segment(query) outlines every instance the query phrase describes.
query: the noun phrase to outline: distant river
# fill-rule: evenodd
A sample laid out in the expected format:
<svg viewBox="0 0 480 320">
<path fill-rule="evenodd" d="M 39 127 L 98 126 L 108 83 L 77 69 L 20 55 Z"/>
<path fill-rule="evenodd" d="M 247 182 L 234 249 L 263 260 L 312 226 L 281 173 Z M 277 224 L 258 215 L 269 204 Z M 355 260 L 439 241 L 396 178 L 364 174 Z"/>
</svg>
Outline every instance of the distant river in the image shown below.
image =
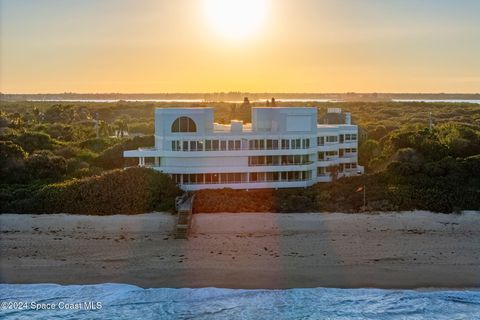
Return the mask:
<svg viewBox="0 0 480 320">
<path fill-rule="evenodd" d="M 166 288 L 144 289 L 132 285 L 114 284 L 61 286 L 53 284 L 15 285 L 2 284 L 0 288 L 0 298 L 2 305 L 0 318 L 5 319 L 228 319 L 355 319 L 417 319 L 467 319 L 471 320 L 480 319 L 480 290 L 400 290 L 320 288 L 279 290 L 242 290 L 207 288 L 193 289 L 170 289 Z M 25 305 L 24 310 L 15 310 L 9 309 L 13 302 Z M 43 308 L 49 306 L 55 309 L 33 310 L 31 308 Z M 98 310 L 91 310 L 94 306 Z"/>
<path fill-rule="evenodd" d="M 457 99 L 437 99 L 439 100 L 433 99 L 392 99 L 392 101 L 397 102 L 424 102 L 431 103 L 438 102 L 463 103 L 467 103 L 480 104 L 480 100 Z"/>
</svg>

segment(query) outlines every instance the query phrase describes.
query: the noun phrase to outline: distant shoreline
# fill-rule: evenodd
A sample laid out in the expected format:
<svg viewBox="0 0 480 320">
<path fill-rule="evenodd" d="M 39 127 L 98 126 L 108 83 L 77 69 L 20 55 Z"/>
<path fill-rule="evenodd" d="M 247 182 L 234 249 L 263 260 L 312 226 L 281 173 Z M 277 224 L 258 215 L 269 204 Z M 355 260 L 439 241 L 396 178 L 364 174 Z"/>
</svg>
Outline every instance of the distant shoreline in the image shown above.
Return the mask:
<svg viewBox="0 0 480 320">
<path fill-rule="evenodd" d="M 459 215 L 421 212 L 362 214 L 322 213 L 275 214 L 261 213 L 237 214 L 194 214 L 193 233 L 189 240 L 174 240 L 171 234 L 176 218 L 170 214 L 155 213 L 130 216 L 91 216 L 58 214 L 52 215 L 0 214 L 1 243 L 0 283 L 53 283 L 68 284 L 127 283 L 145 287 L 204 287 L 264 289 L 313 287 L 362 288 L 478 288 L 480 284 L 480 212 L 470 212 Z"/>
<path fill-rule="evenodd" d="M 265 101 L 273 97 L 279 101 L 290 102 L 294 101 L 335 102 L 365 101 L 372 102 L 403 100 L 427 100 L 448 101 L 461 100 L 480 101 L 480 93 L 357 93 L 353 92 L 341 93 L 267 93 L 231 92 L 215 92 L 211 93 L 46 93 L 28 94 L 30 93 L 18 94 L 0 93 L 0 101 L 43 101 L 48 102 L 63 101 L 68 102 L 81 101 L 85 102 L 92 101 L 114 102 L 119 101 L 158 102 L 220 102 L 241 103 L 245 97 L 249 98 L 251 102 L 260 102 Z"/>
</svg>

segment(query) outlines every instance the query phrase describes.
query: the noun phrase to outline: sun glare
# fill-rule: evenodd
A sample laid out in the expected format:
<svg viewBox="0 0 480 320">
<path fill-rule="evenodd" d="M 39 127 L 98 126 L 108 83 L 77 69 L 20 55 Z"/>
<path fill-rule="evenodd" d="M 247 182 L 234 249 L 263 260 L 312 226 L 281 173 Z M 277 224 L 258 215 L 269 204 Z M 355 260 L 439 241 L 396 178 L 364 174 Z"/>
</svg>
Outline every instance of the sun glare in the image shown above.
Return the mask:
<svg viewBox="0 0 480 320">
<path fill-rule="evenodd" d="M 267 9 L 267 0 L 204 0 L 204 8 L 208 22 L 215 31 L 225 38 L 234 39 L 239 39 L 251 36 L 258 31 L 265 17 Z"/>
</svg>

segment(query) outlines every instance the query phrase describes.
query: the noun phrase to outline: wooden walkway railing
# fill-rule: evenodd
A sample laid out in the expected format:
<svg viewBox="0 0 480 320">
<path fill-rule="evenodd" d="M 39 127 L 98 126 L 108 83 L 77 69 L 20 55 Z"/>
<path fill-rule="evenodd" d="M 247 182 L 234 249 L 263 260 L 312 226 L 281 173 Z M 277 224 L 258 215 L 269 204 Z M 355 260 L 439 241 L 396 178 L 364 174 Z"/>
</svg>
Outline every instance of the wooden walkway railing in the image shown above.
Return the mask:
<svg viewBox="0 0 480 320">
<path fill-rule="evenodd" d="M 176 201 L 177 219 L 177 223 L 175 228 L 174 237 L 177 239 L 186 239 L 188 238 L 191 226 L 191 221 L 193 210 L 194 195 L 190 195 L 186 193 L 182 196 L 177 198 Z"/>
</svg>

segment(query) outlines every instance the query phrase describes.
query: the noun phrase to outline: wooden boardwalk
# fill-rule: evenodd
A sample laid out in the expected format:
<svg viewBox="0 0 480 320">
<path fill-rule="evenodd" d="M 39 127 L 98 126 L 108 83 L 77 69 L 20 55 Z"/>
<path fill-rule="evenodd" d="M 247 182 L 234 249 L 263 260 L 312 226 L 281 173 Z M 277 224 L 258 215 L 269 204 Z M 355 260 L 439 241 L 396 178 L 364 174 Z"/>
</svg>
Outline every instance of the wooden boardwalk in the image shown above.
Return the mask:
<svg viewBox="0 0 480 320">
<path fill-rule="evenodd" d="M 177 223 L 175 229 L 174 235 L 176 239 L 188 239 L 189 234 L 191 225 L 191 220 L 193 209 L 194 195 L 185 194 L 177 199 L 176 207 L 177 211 Z"/>
</svg>

